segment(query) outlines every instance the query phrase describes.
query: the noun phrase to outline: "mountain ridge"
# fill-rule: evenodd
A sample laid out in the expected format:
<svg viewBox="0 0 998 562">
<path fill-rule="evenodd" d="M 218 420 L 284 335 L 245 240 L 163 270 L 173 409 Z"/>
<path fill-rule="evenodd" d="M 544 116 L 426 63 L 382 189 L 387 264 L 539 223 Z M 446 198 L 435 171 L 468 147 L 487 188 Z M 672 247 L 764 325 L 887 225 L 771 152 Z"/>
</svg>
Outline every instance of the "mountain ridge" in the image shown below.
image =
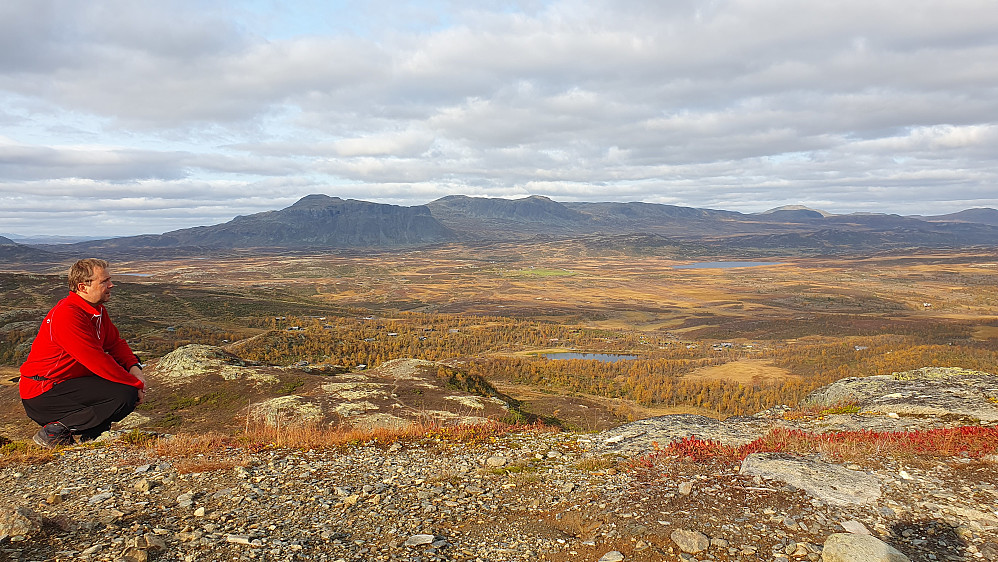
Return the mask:
<svg viewBox="0 0 998 562">
<path fill-rule="evenodd" d="M 998 211 L 989 208 L 971 209 L 948 215 L 925 217 L 873 213 L 838 215 L 799 206 L 782 207 L 754 214 L 641 202 L 560 202 L 538 195 L 515 199 L 451 195 L 420 205 L 406 207 L 311 193 L 286 208 L 236 217 L 225 223 L 181 229 L 163 233 L 78 242 L 74 244 L 33 246 L 56 252 L 199 249 L 204 250 L 231 250 L 261 248 L 302 250 L 317 249 L 403 249 L 458 242 L 505 242 L 543 237 L 561 239 L 598 235 L 656 235 L 686 242 L 709 243 L 717 253 L 727 248 L 753 248 L 764 251 L 789 251 L 835 253 L 921 247 L 947 248 L 998 244 Z"/>
</svg>

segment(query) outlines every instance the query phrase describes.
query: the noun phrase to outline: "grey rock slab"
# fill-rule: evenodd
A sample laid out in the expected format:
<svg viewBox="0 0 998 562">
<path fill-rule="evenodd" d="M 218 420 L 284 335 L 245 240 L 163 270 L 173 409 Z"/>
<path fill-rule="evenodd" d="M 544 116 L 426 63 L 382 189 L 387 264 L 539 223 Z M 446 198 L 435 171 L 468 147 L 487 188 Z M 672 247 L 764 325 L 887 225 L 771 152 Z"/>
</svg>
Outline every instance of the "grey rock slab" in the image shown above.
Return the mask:
<svg viewBox="0 0 998 562">
<path fill-rule="evenodd" d="M 764 435 L 772 425 L 771 421 L 762 418 L 735 416 L 722 421 L 709 417 L 691 414 L 677 414 L 656 417 L 632 422 L 579 441 L 589 445 L 594 452 L 632 454 L 648 452 L 656 444 L 664 446 L 671 442 L 694 436 L 700 439 L 714 441 L 731 446 L 739 446 L 753 441 Z"/>
<path fill-rule="evenodd" d="M 784 482 L 832 505 L 841 506 L 873 504 L 881 495 L 880 481 L 875 477 L 863 472 L 849 470 L 841 466 L 781 453 L 754 453 L 747 456 L 740 467 L 740 474 Z"/>
<path fill-rule="evenodd" d="M 910 562 L 909 558 L 891 546 L 876 538 L 868 535 L 845 533 L 831 534 L 826 540 L 822 552 L 822 562 Z"/>
<path fill-rule="evenodd" d="M 90 505 L 94 505 L 105 501 L 113 497 L 113 493 L 109 492 L 105 492 L 103 493 L 97 494 L 89 498 L 87 502 Z"/>
<path fill-rule="evenodd" d="M 622 562 L 625 558 L 621 552 L 617 551 L 609 551 L 602 556 L 599 560 L 599 562 Z"/>
</svg>

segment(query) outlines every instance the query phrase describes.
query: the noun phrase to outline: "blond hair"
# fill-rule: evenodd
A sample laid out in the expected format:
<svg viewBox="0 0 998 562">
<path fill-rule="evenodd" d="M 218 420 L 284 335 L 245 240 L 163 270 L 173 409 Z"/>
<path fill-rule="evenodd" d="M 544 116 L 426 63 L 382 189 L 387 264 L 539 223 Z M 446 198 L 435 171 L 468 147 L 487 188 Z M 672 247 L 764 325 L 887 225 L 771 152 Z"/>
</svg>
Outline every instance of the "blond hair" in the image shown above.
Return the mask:
<svg viewBox="0 0 998 562">
<path fill-rule="evenodd" d="M 88 284 L 93 281 L 95 269 L 102 269 L 106 270 L 108 267 L 108 262 L 102 259 L 96 258 L 85 258 L 78 261 L 71 266 L 68 275 L 68 283 L 71 291 L 76 291 L 79 283 Z"/>
</svg>

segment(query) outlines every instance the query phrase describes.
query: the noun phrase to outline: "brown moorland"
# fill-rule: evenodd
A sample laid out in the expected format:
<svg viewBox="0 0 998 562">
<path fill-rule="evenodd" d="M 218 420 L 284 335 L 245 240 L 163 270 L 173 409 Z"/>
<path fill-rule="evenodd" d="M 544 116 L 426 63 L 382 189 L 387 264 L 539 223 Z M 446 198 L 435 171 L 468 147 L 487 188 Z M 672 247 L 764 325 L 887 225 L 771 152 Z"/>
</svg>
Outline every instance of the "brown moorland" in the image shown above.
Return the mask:
<svg viewBox="0 0 998 562">
<path fill-rule="evenodd" d="M 750 413 L 781 403 L 793 405 L 813 389 L 843 377 L 882 374 L 936 364 L 992 371 L 998 361 L 998 255 L 993 251 L 933 251 L 840 257 L 771 257 L 766 266 L 675 269 L 692 261 L 733 260 L 738 256 L 700 256 L 682 261 L 672 247 L 657 253 L 609 249 L 584 239 L 445 246 L 387 252 L 287 253 L 239 252 L 199 258 L 115 259 L 113 273 L 118 284 L 110 307 L 119 326 L 147 362 L 187 343 L 221 345 L 247 360 L 273 364 L 354 369 L 405 356 L 442 362 L 487 379 L 540 415 L 553 416 L 580 408 L 566 407 L 566 400 L 587 405 L 594 421 L 573 413 L 570 427 L 593 428 L 665 412 L 706 412 L 718 417 Z M 0 275 L 0 362 L 11 369 L 22 359 L 45 310 L 64 293 L 61 277 L 67 262 L 25 273 L 13 262 Z M 639 359 L 612 363 L 588 360 L 559 361 L 536 356 L 543 349 L 636 354 Z"/>
</svg>

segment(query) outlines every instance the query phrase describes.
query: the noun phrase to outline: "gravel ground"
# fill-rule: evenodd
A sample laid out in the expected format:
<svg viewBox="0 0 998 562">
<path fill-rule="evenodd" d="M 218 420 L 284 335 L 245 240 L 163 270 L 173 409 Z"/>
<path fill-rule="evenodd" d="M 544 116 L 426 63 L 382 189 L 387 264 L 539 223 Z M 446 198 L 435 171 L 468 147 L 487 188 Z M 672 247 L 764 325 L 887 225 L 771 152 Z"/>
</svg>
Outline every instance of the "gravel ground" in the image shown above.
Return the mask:
<svg viewBox="0 0 998 562">
<path fill-rule="evenodd" d="M 871 533 L 917 561 L 998 560 L 998 464 L 972 461 L 895 463 L 887 460 L 875 467 L 848 467 L 876 475 L 884 492 L 875 504 L 836 507 L 775 481 L 740 475 L 738 465 L 673 459 L 637 469 L 616 457 L 594 456 L 570 433 L 526 433 L 507 436 L 487 445 L 430 442 L 382 447 L 366 445 L 343 451 L 262 450 L 227 449 L 202 459 L 157 457 L 152 450 L 115 443 L 64 449 L 52 463 L 0 467 L 0 511 L 29 531 L 0 536 L 0 560 L 184 560 L 462 561 L 573 560 L 819 560 L 827 536 L 847 530 Z M 193 462 L 202 462 L 204 472 L 187 472 Z"/>
</svg>

